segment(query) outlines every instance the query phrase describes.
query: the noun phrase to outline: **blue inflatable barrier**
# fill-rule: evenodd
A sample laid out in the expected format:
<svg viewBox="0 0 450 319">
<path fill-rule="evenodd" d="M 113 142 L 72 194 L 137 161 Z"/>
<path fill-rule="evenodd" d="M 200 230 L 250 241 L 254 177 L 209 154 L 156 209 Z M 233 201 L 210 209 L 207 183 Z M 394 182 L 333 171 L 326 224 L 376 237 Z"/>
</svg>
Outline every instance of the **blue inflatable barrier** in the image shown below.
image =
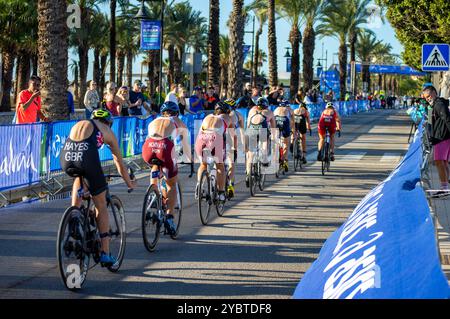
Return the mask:
<svg viewBox="0 0 450 319">
<path fill-rule="evenodd" d="M 335 232 L 325 243 L 318 258 L 302 278 L 295 291 L 293 297 L 297 299 L 361 299 L 446 298 L 450 296 L 448 282 L 442 271 L 438 254 L 434 227 L 428 204 L 423 190 L 420 184 L 420 169 L 422 161 L 422 139 L 423 129 L 421 125 L 406 156 L 391 175 L 362 200 L 344 225 Z"/>
</svg>

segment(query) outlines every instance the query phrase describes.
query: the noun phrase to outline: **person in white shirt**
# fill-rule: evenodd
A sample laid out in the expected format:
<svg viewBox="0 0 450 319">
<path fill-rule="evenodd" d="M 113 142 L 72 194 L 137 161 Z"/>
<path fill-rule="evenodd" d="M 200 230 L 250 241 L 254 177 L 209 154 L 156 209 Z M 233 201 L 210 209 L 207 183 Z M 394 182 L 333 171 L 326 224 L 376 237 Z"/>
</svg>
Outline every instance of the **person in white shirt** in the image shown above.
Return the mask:
<svg viewBox="0 0 450 319">
<path fill-rule="evenodd" d="M 172 84 L 171 86 L 171 90 L 167 95 L 165 101 L 166 102 L 170 101 L 178 105 L 179 101 L 178 98 L 178 94 L 179 88 L 177 84 Z"/>
</svg>

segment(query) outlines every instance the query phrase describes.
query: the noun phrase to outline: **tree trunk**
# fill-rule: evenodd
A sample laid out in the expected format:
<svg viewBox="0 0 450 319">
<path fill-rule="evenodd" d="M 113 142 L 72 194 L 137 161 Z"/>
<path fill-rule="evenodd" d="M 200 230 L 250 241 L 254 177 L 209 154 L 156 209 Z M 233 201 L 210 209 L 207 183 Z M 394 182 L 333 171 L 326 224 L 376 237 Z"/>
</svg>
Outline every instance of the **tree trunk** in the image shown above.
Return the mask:
<svg viewBox="0 0 450 319">
<path fill-rule="evenodd" d="M 350 32 L 349 38 L 350 46 L 350 61 L 354 63 L 355 63 L 356 59 L 356 50 L 357 34 L 353 31 L 354 32 Z M 351 82 L 352 84 L 351 91 L 354 97 L 357 93 L 357 78 L 355 75 L 355 78 Z M 356 64 L 355 67 L 356 69 Z M 356 70 L 355 73 L 356 75 Z"/>
<path fill-rule="evenodd" d="M 245 23 L 243 13 L 243 0 L 233 0 L 233 9 L 231 17 L 230 40 L 230 68 L 228 74 L 228 82 L 230 86 L 228 92 L 228 97 L 235 99 L 241 97 L 243 88 L 242 82 L 243 64 L 243 43 Z"/>
<path fill-rule="evenodd" d="M 133 60 L 134 58 L 133 53 L 130 49 L 127 53 L 127 77 L 127 85 L 130 89 L 130 90 L 132 89 L 133 73 Z"/>
<path fill-rule="evenodd" d="M 304 31 L 303 44 L 303 79 L 304 87 L 306 91 L 313 87 L 314 67 L 314 61 L 315 39 L 315 33 L 313 23 L 308 23 Z"/>
<path fill-rule="evenodd" d="M 293 98 L 298 91 L 299 87 L 300 55 L 300 51 L 301 33 L 297 25 L 293 25 L 289 36 L 289 40 L 291 44 L 292 48 L 292 62 L 291 66 L 290 85 L 290 97 Z"/>
<path fill-rule="evenodd" d="M 228 65 L 224 65 L 221 69 L 221 94 L 227 96 L 228 96 Z"/>
<path fill-rule="evenodd" d="M 74 96 L 75 100 L 79 101 L 79 87 L 80 89 L 79 80 L 79 66 L 77 65 L 75 66 L 74 75 Z"/>
<path fill-rule="evenodd" d="M 68 45 L 68 29 L 66 23 L 66 16 L 67 0 L 38 0 L 38 19 L 39 23 L 38 34 L 39 72 L 42 79 L 41 88 L 42 107 L 47 115 L 49 120 L 60 120 L 67 119 L 69 114 L 67 99 L 67 77 Z"/>
<path fill-rule="evenodd" d="M 125 54 L 121 51 L 119 51 L 117 55 L 117 79 L 116 84 L 117 82 L 117 87 L 121 87 L 123 83 L 123 77 L 125 62 Z"/>
<path fill-rule="evenodd" d="M 31 60 L 32 58 L 32 75 L 38 75 L 38 63 L 39 59 L 37 54 L 33 54 Z"/>
<path fill-rule="evenodd" d="M 84 44 L 78 47 L 79 63 L 79 95 L 77 96 L 79 108 L 82 109 L 84 108 L 84 96 L 86 92 L 87 88 L 87 74 L 89 62 L 89 58 L 88 55 L 89 49 L 88 47 L 84 47 Z"/>
<path fill-rule="evenodd" d="M 148 52 L 148 72 L 147 74 L 149 82 L 149 87 L 150 93 L 152 96 L 155 92 L 157 78 L 155 81 L 155 60 L 160 56 L 156 54 L 160 51 L 155 51 L 153 50 Z"/>
<path fill-rule="evenodd" d="M 340 43 L 339 50 L 339 59 L 340 79 L 340 99 L 341 101 L 345 100 L 346 90 L 347 70 L 347 48 L 345 41 Z"/>
<path fill-rule="evenodd" d="M 253 69 L 252 74 L 253 72 L 253 81 L 252 86 L 255 87 L 258 83 L 258 76 L 259 56 L 259 46 L 260 36 L 262 35 L 263 29 L 263 24 L 261 23 L 255 35 L 255 42 L 254 55 L 253 66 L 252 64 Z"/>
<path fill-rule="evenodd" d="M 175 59 L 175 49 L 173 44 L 169 45 L 167 49 L 168 49 L 169 68 L 168 69 L 168 78 L 169 86 L 175 83 L 174 77 L 174 73 L 175 65 L 174 67 Z"/>
<path fill-rule="evenodd" d="M 210 0 L 210 17 L 209 21 L 208 44 L 208 86 L 219 85 L 220 69 L 217 67 L 220 63 L 220 22 L 220 0 Z"/>
<path fill-rule="evenodd" d="M 177 46 L 174 52 L 174 83 L 176 83 L 178 84 L 182 82 L 182 58 L 184 53 L 184 49 L 181 47 Z"/>
<path fill-rule="evenodd" d="M 110 78 L 109 76 L 110 81 L 114 81 L 115 77 L 116 69 L 116 5 L 117 0 L 110 0 L 110 54 Z"/>
<path fill-rule="evenodd" d="M 17 77 L 15 95 L 14 101 L 16 101 L 17 96 L 19 92 L 25 89 L 27 89 L 31 71 L 31 56 L 28 52 L 24 51 L 20 53 L 17 64 L 17 72 L 16 70 Z"/>
<path fill-rule="evenodd" d="M 103 99 L 103 96 L 106 84 L 106 76 L 107 58 L 107 54 L 105 54 L 100 56 L 100 85 L 99 83 L 100 91 L 100 98 Z"/>
<path fill-rule="evenodd" d="M 100 50 L 99 48 L 95 48 L 94 51 L 94 55 L 93 74 L 93 80 L 97 83 L 98 87 L 99 89 L 100 87 L 100 79 L 101 75 L 100 62 Z"/>
<path fill-rule="evenodd" d="M 0 112 L 11 112 L 11 91 L 12 87 L 13 71 L 15 58 L 15 54 L 10 49 L 9 51 L 5 50 L 2 55 L 3 66 L 2 71 L 2 81 L 3 81 L 2 85 L 3 91 L 0 109 Z M 13 102 L 16 103 L 16 101 Z"/>
<path fill-rule="evenodd" d="M 371 90 L 370 76 L 369 67 L 371 67 L 367 64 L 364 64 L 363 63 L 361 72 L 362 80 L 363 83 L 367 83 L 367 87 L 366 92 Z M 364 90 L 364 87 L 363 88 Z"/>
<path fill-rule="evenodd" d="M 378 90 L 382 90 L 382 82 L 383 84 L 382 79 L 382 74 L 380 74 L 382 73 L 378 74 Z"/>
<path fill-rule="evenodd" d="M 275 4 L 275 0 L 268 0 L 268 32 L 269 54 L 269 82 L 270 86 L 274 86 L 278 85 L 278 77 L 277 54 L 277 40 L 276 35 Z"/>
</svg>

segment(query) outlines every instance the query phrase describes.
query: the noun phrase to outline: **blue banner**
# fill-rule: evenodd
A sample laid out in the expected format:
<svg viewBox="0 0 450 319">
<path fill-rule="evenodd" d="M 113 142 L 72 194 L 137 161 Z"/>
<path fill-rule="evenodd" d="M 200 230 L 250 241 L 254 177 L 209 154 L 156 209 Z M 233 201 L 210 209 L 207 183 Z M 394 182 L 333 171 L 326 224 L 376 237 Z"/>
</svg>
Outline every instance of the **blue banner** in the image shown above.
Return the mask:
<svg viewBox="0 0 450 319">
<path fill-rule="evenodd" d="M 33 124 L 31 125 L 16 125 L 0 126 L 0 135 L 2 138 L 2 143 L 0 143 L 0 190 L 11 188 L 11 184 L 17 187 L 32 184 L 39 181 L 40 175 L 41 147 L 41 140 L 40 138 L 43 134 L 44 125 L 40 124 Z"/>
<path fill-rule="evenodd" d="M 365 299 L 448 298 L 450 294 L 447 280 L 442 271 L 437 249 L 435 231 L 428 204 L 423 190 L 420 185 L 420 170 L 422 159 L 422 135 L 423 131 L 422 126 L 416 134 L 414 141 L 405 157 L 393 173 L 362 200 L 346 223 L 329 238 L 324 245 L 318 258 L 304 276 L 298 285 L 293 297 L 299 299 Z"/>
<path fill-rule="evenodd" d="M 243 61 L 245 62 L 246 59 L 250 51 L 251 47 L 251 45 L 243 45 Z"/>
<path fill-rule="evenodd" d="M 161 32 L 162 30 L 161 25 L 161 21 L 141 21 L 141 25 L 140 48 L 142 50 L 161 50 Z"/>
<path fill-rule="evenodd" d="M 60 160 L 59 157 L 62 149 L 66 141 L 69 136 L 71 128 L 78 122 L 76 121 L 67 121 L 63 122 L 55 122 L 48 124 L 48 131 L 47 135 L 49 146 L 49 150 L 48 154 L 49 160 L 49 167 L 51 172 L 61 170 Z"/>
<path fill-rule="evenodd" d="M 287 73 L 291 73 L 292 67 L 292 58 L 287 58 L 286 61 L 286 71 Z"/>
</svg>

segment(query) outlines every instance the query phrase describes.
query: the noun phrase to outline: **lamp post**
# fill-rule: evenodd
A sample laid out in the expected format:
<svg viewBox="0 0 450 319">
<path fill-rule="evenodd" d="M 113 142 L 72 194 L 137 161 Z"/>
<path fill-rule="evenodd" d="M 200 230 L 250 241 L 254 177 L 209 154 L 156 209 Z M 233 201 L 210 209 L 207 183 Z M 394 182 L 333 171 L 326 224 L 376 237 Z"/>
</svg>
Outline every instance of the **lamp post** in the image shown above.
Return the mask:
<svg viewBox="0 0 450 319">
<path fill-rule="evenodd" d="M 254 53 L 255 41 L 255 16 L 253 16 L 253 26 L 252 31 L 244 31 L 244 33 L 247 33 L 252 34 L 252 44 L 251 48 L 252 54 L 251 53 L 252 64 L 254 63 L 254 59 L 255 51 Z M 258 75 L 253 74 L 253 68 L 252 66 L 251 75 L 250 83 L 253 83 L 253 78 Z"/>
<path fill-rule="evenodd" d="M 159 59 L 160 65 L 158 80 L 159 78 L 159 99 L 158 104 L 160 105 L 162 101 L 161 102 L 162 94 L 162 82 L 163 60 L 163 44 L 164 22 L 165 0 L 141 0 L 141 5 L 139 10 L 135 18 L 138 19 L 142 21 L 150 20 L 150 17 L 145 6 L 145 1 L 156 2 L 162 3 L 161 4 L 160 21 L 161 25 L 160 40 L 160 55 Z"/>
</svg>

